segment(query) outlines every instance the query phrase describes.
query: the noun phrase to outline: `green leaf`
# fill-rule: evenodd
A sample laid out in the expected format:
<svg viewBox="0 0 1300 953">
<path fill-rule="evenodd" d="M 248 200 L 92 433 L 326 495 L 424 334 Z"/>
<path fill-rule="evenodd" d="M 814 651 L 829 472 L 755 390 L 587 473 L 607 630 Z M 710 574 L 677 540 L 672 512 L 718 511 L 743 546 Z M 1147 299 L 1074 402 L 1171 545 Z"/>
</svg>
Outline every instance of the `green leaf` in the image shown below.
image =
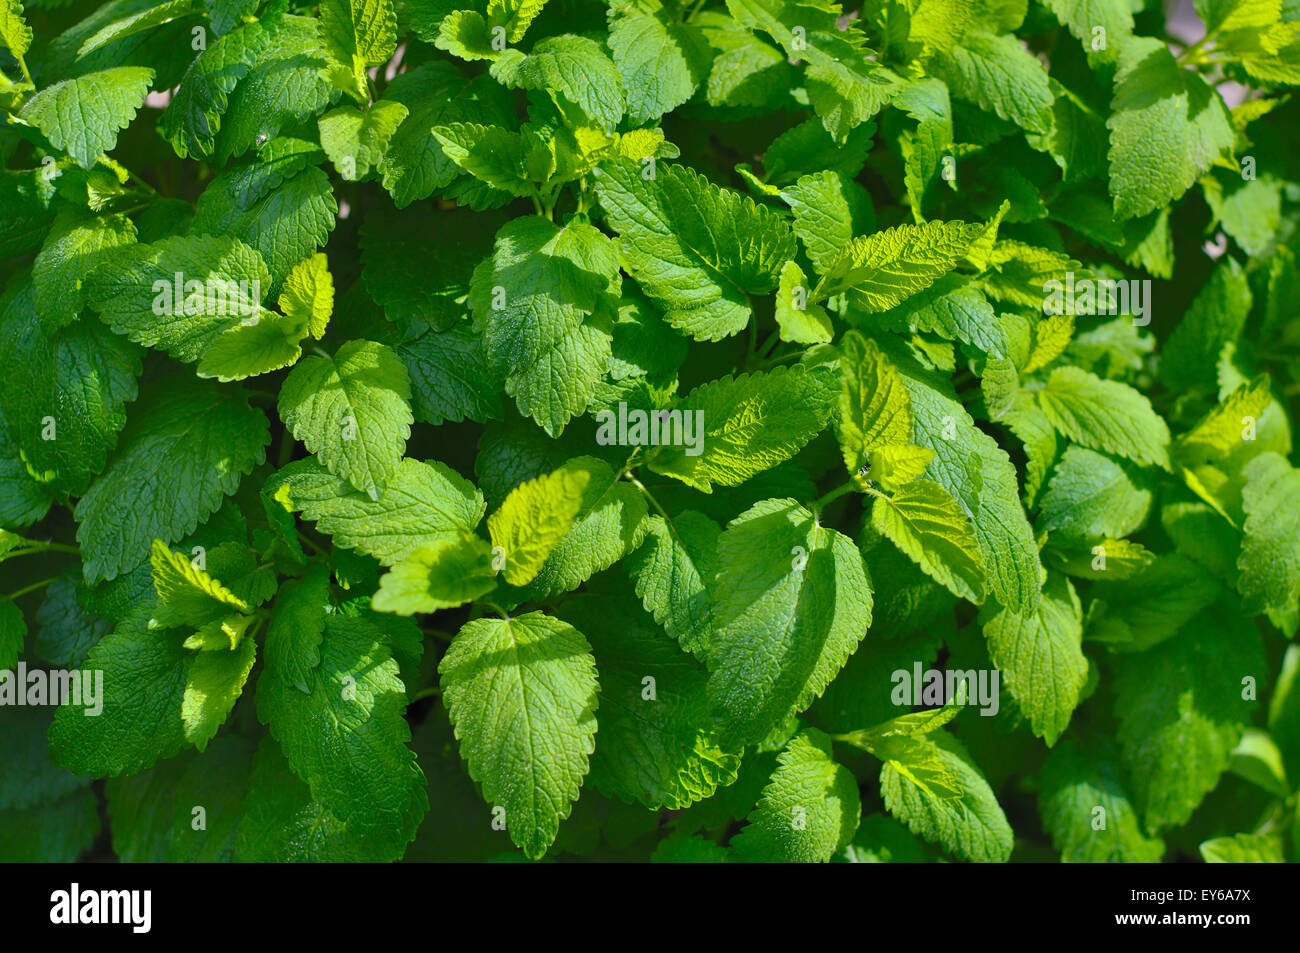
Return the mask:
<svg viewBox="0 0 1300 953">
<path fill-rule="evenodd" d="M 875 341 L 852 329 L 843 338 L 840 344 L 841 389 L 838 398 L 838 414 L 834 420 L 846 468 L 853 475 L 868 460 L 870 452 L 883 447 L 908 445 L 912 439 L 912 420 L 908 393 L 897 370 L 886 358 Z"/>
<path fill-rule="evenodd" d="M 878 498 L 872 509 L 872 526 L 894 543 L 929 575 L 958 597 L 979 604 L 985 597 L 985 576 L 977 541 L 969 518 L 946 489 L 935 481 L 920 479 L 899 487 L 891 496 Z"/>
<path fill-rule="evenodd" d="M 132 777 L 111 779 L 105 786 L 114 852 L 127 863 L 196 862 L 230 862 L 233 858 L 234 844 L 251 766 L 253 744 L 233 734 L 216 741 L 201 757 L 188 752 Z M 194 813 L 197 806 L 202 806 L 203 815 Z M 200 815 L 204 824 L 194 823 Z"/>
<path fill-rule="evenodd" d="M 1235 617 L 1209 619 L 1143 654 L 1122 658 L 1116 679 L 1115 710 L 1120 722 L 1117 737 L 1146 831 L 1150 834 L 1185 823 L 1230 764 L 1231 754 L 1256 703 L 1245 699 L 1244 679 L 1260 680 L 1266 668 L 1258 634 L 1248 620 Z"/>
<path fill-rule="evenodd" d="M 618 69 L 600 44 L 585 36 L 561 35 L 548 37 L 537 42 L 527 56 L 509 49 L 492 64 L 491 73 L 505 87 L 545 92 L 563 102 L 571 103 L 608 132 L 619 124 L 625 112 L 625 96 Z"/>
<path fill-rule="evenodd" d="M 320 6 L 321 35 L 332 68 L 342 74 L 337 79 L 339 86 L 364 104 L 368 96 L 366 68 L 384 65 L 394 53 L 396 46 L 396 17 L 391 0 L 323 0 Z"/>
<path fill-rule="evenodd" d="M 865 37 L 851 20 L 841 28 L 839 4 L 780 0 L 728 0 L 728 9 L 739 24 L 766 32 L 781 45 L 791 61 L 807 61 L 804 77 L 808 100 L 828 133 L 838 144 L 880 110 L 897 91 L 898 77 L 880 64 L 865 43 Z"/>
<path fill-rule="evenodd" d="M 446 154 L 431 130 L 435 127 L 463 121 L 489 127 L 509 125 L 511 118 L 507 108 L 509 94 L 486 74 L 468 81 L 450 62 L 435 61 L 397 75 L 385 90 L 385 99 L 405 105 L 409 112 L 390 140 L 388 150 L 378 167 L 385 189 L 391 193 L 399 209 L 449 186 L 460 174 L 460 167 Z"/>
<path fill-rule="evenodd" d="M 946 384 L 939 384 L 911 361 L 892 351 L 889 358 L 901 375 L 911 400 L 915 444 L 932 450 L 935 455 L 926 471 L 928 477 L 945 487 L 971 519 L 991 592 L 1002 606 L 1018 611 L 1032 609 L 1038 602 L 1042 571 L 1034 535 L 1018 498 L 1019 484 L 1017 473 L 1003 449 L 988 435 L 979 429 Z"/>
<path fill-rule="evenodd" d="M 735 781 L 741 754 L 720 748 L 707 694 L 707 673 L 703 665 L 688 656 L 644 615 L 620 597 L 583 595 L 561 607 L 561 616 L 590 636 L 600 676 L 599 733 L 591 767 L 592 784 L 599 790 L 651 809 L 681 810 Z"/>
<path fill-rule="evenodd" d="M 1264 612 L 1286 633 L 1293 634 L 1300 623 L 1300 473 L 1279 454 L 1267 451 L 1248 463 L 1243 472 L 1242 504 L 1246 516 L 1241 554 L 1237 563 L 1240 574 L 1238 586 L 1246 613 Z"/>
<path fill-rule="evenodd" d="M 708 658 L 710 696 L 725 712 L 727 738 L 743 744 L 755 743 L 786 718 L 807 708 L 824 690 L 857 647 L 872 619 L 872 589 L 860 553 L 848 538 L 819 524 L 814 515 L 794 501 L 774 499 L 758 503 L 731 522 L 719 538 L 717 575 Z"/>
<path fill-rule="evenodd" d="M 1133 218 L 1161 208 L 1180 197 L 1218 158 L 1231 156 L 1234 138 L 1229 113 L 1218 93 L 1193 72 L 1180 68 L 1163 42 L 1151 37 L 1136 37 L 1123 44 L 1119 52 L 1119 65 L 1107 128 L 1110 134 L 1110 167 L 1109 188 L 1117 220 Z"/>
<path fill-rule="evenodd" d="M 488 22 L 495 26 L 504 26 L 506 38 L 509 42 L 514 43 L 522 39 L 533 21 L 540 14 L 547 0 L 488 0 L 486 9 Z"/>
<path fill-rule="evenodd" d="M 1079 701 L 1088 675 L 1089 664 L 1081 649 L 1082 611 L 1080 600 L 1066 576 L 1049 573 L 1041 602 L 1031 613 L 1022 614 L 990 608 L 986 611 L 983 627 L 990 655 L 1022 713 L 1027 717 L 1034 734 L 1052 746 L 1065 730 Z"/>
<path fill-rule="evenodd" d="M 191 557 L 175 552 L 159 540 L 154 540 L 151 550 L 152 581 L 160 601 L 159 611 L 154 613 L 154 621 L 168 627 L 200 627 L 235 611 L 246 614 L 251 610 L 247 603 L 202 569 L 197 567 Z"/>
<path fill-rule="evenodd" d="M 428 613 L 472 602 L 496 587 L 491 548 L 478 537 L 468 536 L 457 542 L 441 542 L 417 550 L 391 568 L 380 580 L 380 586 L 371 603 L 376 611 L 401 614 Z"/>
<path fill-rule="evenodd" d="M 51 755 L 57 762 L 77 774 L 105 777 L 134 774 L 194 743 L 202 749 L 227 717 L 252 665 L 255 642 L 247 639 L 247 646 L 235 652 L 193 652 L 184 648 L 178 633 L 148 627 L 148 613 L 136 612 L 92 648 L 80 675 L 84 684 L 94 684 L 96 705 L 59 707 L 50 730 Z M 97 706 L 101 708 L 99 715 L 89 715 Z"/>
<path fill-rule="evenodd" d="M 1151 465 L 1169 469 L 1168 446 L 1170 438 L 1168 427 L 1152 408 L 1147 398 L 1129 386 L 1117 381 L 1103 380 L 1077 367 L 1065 366 L 1053 371 L 1044 388 L 1037 395 L 1040 405 L 1053 425 L 1067 438 L 1091 449 L 1115 454 L 1143 465 Z"/>
<path fill-rule="evenodd" d="M 180 18 L 188 17 L 202 11 L 203 0 L 168 0 L 120 19 L 115 20 L 97 31 L 81 44 L 78 50 L 78 57 L 83 58 L 108 45 Z"/>
<path fill-rule="evenodd" d="M 90 320 L 59 328 L 42 322 L 34 305 L 31 286 L 25 283 L 10 297 L 0 314 L 0 360 L 9 370 L 0 383 L 0 406 L 22 453 L 25 474 L 39 474 L 47 489 L 61 494 L 83 494 L 95 476 L 101 472 L 126 420 L 126 404 L 135 400 L 141 366 L 139 349 Z"/>
<path fill-rule="evenodd" d="M 1117 59 L 1119 48 L 1130 40 L 1133 30 L 1133 17 L 1130 5 L 1124 0 L 1045 0 L 1046 5 L 1083 45 L 1090 62 L 1111 63 Z"/>
<path fill-rule="evenodd" d="M 831 318 L 822 307 L 807 300 L 811 292 L 806 276 L 796 262 L 790 261 L 782 268 L 776 302 L 776 319 L 779 326 L 782 340 L 806 345 L 831 342 L 834 335 Z"/>
<path fill-rule="evenodd" d="M 406 368 L 388 346 L 369 341 L 355 340 L 344 344 L 333 357 L 313 355 L 301 361 L 283 382 L 279 397 L 279 413 L 286 426 L 328 469 L 377 501 L 402 460 L 413 417 L 409 406 L 410 386 Z"/>
<path fill-rule="evenodd" d="M 271 276 L 259 252 L 233 237 L 177 236 L 154 243 L 129 246 L 110 253 L 85 282 L 85 297 L 112 329 L 145 346 L 161 348 L 182 362 L 196 362 L 223 331 L 260 315 L 262 297 L 270 290 Z"/>
<path fill-rule="evenodd" d="M 1127 580 L 1142 572 L 1152 564 L 1156 558 L 1154 554 L 1139 544 L 1125 539 L 1104 538 L 1087 550 L 1051 550 L 1050 554 L 1056 561 L 1058 567 L 1069 576 L 1095 580 L 1113 579 Z"/>
<path fill-rule="evenodd" d="M 1163 383 L 1178 391 L 1212 389 L 1217 377 L 1215 369 L 1225 344 L 1238 340 L 1245 323 L 1246 317 L 1253 305 L 1253 296 L 1243 268 L 1234 258 L 1226 257 L 1210 274 L 1186 314 L 1170 334 L 1161 351 L 1159 374 Z"/>
<path fill-rule="evenodd" d="M 677 23 L 659 3 L 652 2 L 639 9 L 629 4 L 609 26 L 608 44 L 627 96 L 627 117 L 634 126 L 641 126 L 677 108 L 692 97 L 707 70 L 709 52 L 702 35 L 691 23 Z"/>
<path fill-rule="evenodd" d="M 258 684 L 258 715 L 270 728 L 294 772 L 310 787 L 312 799 L 366 840 L 371 838 L 382 852 L 400 854 L 413 837 L 428 808 L 423 775 L 408 744 L 412 735 L 403 716 L 407 705 L 406 690 L 382 633 L 366 620 L 333 616 L 326 618 L 318 665 L 308 673 L 308 691 L 304 692 L 269 664 Z"/>
<path fill-rule="evenodd" d="M 813 265 L 822 272 L 828 269 L 855 235 L 875 231 L 875 215 L 869 194 L 847 174 L 830 169 L 802 176 L 795 183 L 781 190 L 781 198 L 789 205 L 794 216 L 794 231 L 803 244 Z"/>
<path fill-rule="evenodd" d="M 513 219 L 498 232 L 493 256 L 475 271 L 468 299 L 477 325 L 485 336 L 487 356 L 492 366 L 505 375 L 505 391 L 515 398 L 521 413 L 534 418 L 551 436 L 559 435 L 572 417 L 586 410 L 609 363 L 612 318 L 616 312 L 620 280 L 614 243 L 591 225 L 576 220 L 561 229 L 540 217 Z"/>
<path fill-rule="evenodd" d="M 101 831 L 98 800 L 91 789 L 86 788 L 47 804 L 28 809 L 0 812 L 0 863 L 74 863 L 93 847 Z"/>
<path fill-rule="evenodd" d="M 542 857 L 556 837 L 560 821 L 567 817 L 588 771 L 596 731 L 597 677 L 590 646 L 581 633 L 568 624 L 535 611 L 512 619 L 480 619 L 468 622 L 452 642 L 439 665 L 443 693 L 461 751 L 473 779 L 481 783 L 485 800 L 504 810 L 504 821 L 512 840 L 533 860 Z"/>
<path fill-rule="evenodd" d="M 1258 835 L 1241 833 L 1228 837 L 1221 837 L 1205 841 L 1199 845 L 1199 850 L 1206 863 L 1286 863 L 1282 850 L 1276 839 Z"/>
<path fill-rule="evenodd" d="M 1216 599 L 1220 589 L 1212 578 L 1196 563 L 1176 552 L 1157 556 L 1146 568 L 1126 578 L 1104 572 L 1106 582 L 1095 590 L 1095 600 L 1090 610 L 1089 638 L 1115 643 L 1122 650 L 1141 651 L 1172 636 Z"/>
<path fill-rule="evenodd" d="M 806 369 L 799 365 L 789 368 L 779 367 L 769 371 L 728 377 L 699 386 L 682 400 L 683 421 L 693 417 L 695 442 L 687 446 L 663 445 L 651 457 L 650 466 L 655 472 L 668 475 L 704 492 L 711 493 L 714 485 L 735 486 L 793 456 L 826 426 L 835 399 L 834 380 L 825 368 Z"/>
<path fill-rule="evenodd" d="M 1028 133 L 1045 133 L 1051 128 L 1053 99 L 1046 70 L 1036 57 L 1025 49 L 1018 38 L 1010 34 L 998 35 L 982 32 L 974 32 L 965 36 L 957 47 L 930 62 L 930 69 L 936 77 L 945 82 L 954 95 L 1017 125 Z"/>
<path fill-rule="evenodd" d="M 580 458 L 550 473 L 524 483 L 513 489 L 496 512 L 489 517 L 488 527 L 494 549 L 499 549 L 503 560 L 501 567 L 505 580 L 513 585 L 524 585 L 537 576 L 552 551 L 573 525 L 583 506 L 585 493 L 594 476 L 587 465 L 591 458 Z"/>
<path fill-rule="evenodd" d="M 1145 836 L 1127 790 L 1120 766 L 1109 743 L 1092 750 L 1084 749 L 1071 738 L 1054 748 L 1043 768 L 1039 805 L 1044 827 L 1050 835 L 1062 862 L 1095 863 L 1156 863 L 1162 859 L 1165 848 L 1161 839 Z"/>
<path fill-rule="evenodd" d="M 1040 528 L 1069 541 L 1093 540 L 1107 537 L 1122 538 L 1141 528 L 1151 511 L 1153 496 L 1150 483 L 1136 470 L 1110 457 L 1075 445 L 1067 447 L 1056 467 L 1041 501 Z"/>
<path fill-rule="evenodd" d="M 543 172 L 535 172 L 529 161 L 535 153 L 529 148 L 538 144 L 518 133 L 501 127 L 458 122 L 434 127 L 432 134 L 443 154 L 460 168 L 493 189 L 518 197 L 524 197 L 536 194 L 537 182 L 545 180 L 554 169 L 547 166 Z M 552 161 L 549 153 L 542 149 L 543 162 Z"/>
<path fill-rule="evenodd" d="M 241 640 L 238 647 L 228 650 L 202 651 L 188 660 L 186 682 L 182 698 L 181 717 L 187 739 L 202 752 L 226 720 L 241 694 L 256 657 L 256 641 L 250 638 Z"/>
<path fill-rule="evenodd" d="M 327 63 L 322 38 L 321 21 L 313 17 L 287 16 L 261 22 L 271 34 L 269 44 L 258 51 L 252 67 L 238 83 L 230 96 L 217 139 L 216 155 L 222 163 L 280 135 L 284 131 L 322 112 L 336 94 L 327 77 Z M 294 262 L 305 256 L 300 254 Z"/>
<path fill-rule="evenodd" d="M 564 468 L 572 473 L 586 475 L 587 479 L 573 524 L 554 546 L 537 574 L 517 596 L 526 600 L 539 601 L 573 590 L 597 573 L 607 569 L 639 545 L 645 535 L 646 499 L 633 484 L 621 480 L 610 465 L 594 457 L 578 457 L 568 462 Z"/>
<path fill-rule="evenodd" d="M 223 382 L 240 380 L 277 370 L 295 363 L 302 354 L 300 343 L 306 329 L 300 320 L 264 310 L 252 323 L 241 322 L 220 333 L 205 351 L 196 368 L 198 377 L 215 378 Z"/>
<path fill-rule="evenodd" d="M 367 177 L 373 167 L 377 166 L 385 155 L 393 135 L 408 114 L 408 108 L 401 103 L 380 99 L 363 112 L 349 106 L 339 107 L 321 116 L 318 121 L 321 146 L 344 181 L 358 181 Z"/>
<path fill-rule="evenodd" d="M 271 45 L 273 35 L 260 23 L 248 23 L 223 35 L 192 62 L 174 93 L 159 122 L 159 132 L 170 142 L 179 157 L 209 158 L 214 154 L 219 130 L 236 86 Z"/>
<path fill-rule="evenodd" d="M 0 402 L 0 526 L 20 527 L 41 520 L 54 502 L 45 487 L 37 482 L 24 460 L 14 435 L 6 420 Z"/>
<path fill-rule="evenodd" d="M 596 173 L 597 193 L 609 224 L 621 237 L 619 249 L 623 267 L 659 305 L 670 325 L 699 340 L 718 340 L 741 331 L 752 317 L 749 295 L 766 295 L 776 289 L 781 268 L 796 254 L 794 235 L 773 211 L 737 193 L 717 187 L 692 170 L 680 166 L 641 164 L 627 158 L 604 162 Z"/>
<path fill-rule="evenodd" d="M 1183 466 L 1194 468 L 1209 461 L 1222 462 L 1242 450 L 1250 431 L 1247 427 L 1248 420 L 1257 422 L 1272 402 L 1270 380 L 1267 375 L 1262 375 L 1239 386 L 1188 432 L 1177 439 L 1173 449 L 1175 460 Z"/>
<path fill-rule="evenodd" d="M 121 215 L 86 217 L 79 214 L 64 213 L 57 219 L 32 267 L 32 276 L 36 308 L 42 322 L 48 328 L 53 329 L 71 323 L 81 311 L 85 303 L 82 288 L 83 281 L 116 248 L 136 243 L 136 231 L 133 222 Z"/>
<path fill-rule="evenodd" d="M 857 829 L 861 808 L 856 781 L 851 773 L 832 759 L 830 737 L 810 727 L 792 738 L 778 757 L 778 765 L 755 808 L 747 818 L 748 823 L 731 842 L 732 855 L 736 860 L 767 862 L 825 862 L 851 841 Z"/>
<path fill-rule="evenodd" d="M 102 154 L 113 150 L 116 145 L 119 131 L 126 128 L 134 118 L 153 82 L 154 70 L 142 67 L 122 66 L 61 81 L 39 90 L 24 106 L 20 114 L 22 119 L 38 128 L 55 147 L 66 152 L 84 169 L 92 168 Z"/>
<path fill-rule="evenodd" d="M 449 13 L 441 20 L 437 37 L 434 42 L 437 48 L 446 51 L 463 60 L 492 60 L 497 58 L 501 52 L 494 47 L 487 23 L 482 14 L 474 10 L 457 10 Z"/>
<path fill-rule="evenodd" d="M 320 339 L 324 335 L 334 308 L 334 286 L 325 254 L 317 252 L 294 266 L 284 281 L 277 303 L 283 314 L 295 324 L 308 330 L 313 338 Z"/>
<path fill-rule="evenodd" d="M 262 189 L 241 190 L 243 169 L 234 169 L 213 181 L 199 199 L 191 231 L 199 234 L 228 235 L 258 250 L 269 269 L 274 284 L 265 291 L 276 290 L 295 265 L 325 244 L 335 224 L 337 204 L 329 179 L 319 168 L 307 168 L 297 174 L 286 173 L 282 183 L 277 175 L 267 179 Z M 252 167 L 254 174 L 260 171 L 260 163 Z"/>
<path fill-rule="evenodd" d="M 5 0 L 0 6 L 0 42 L 17 58 L 23 57 L 30 47 L 33 32 L 23 19 L 23 7 L 19 0 Z"/>
<path fill-rule="evenodd" d="M 821 295 L 848 292 L 849 305 L 868 313 L 887 311 L 913 295 L 923 291 L 954 268 L 986 227 L 980 224 L 970 225 L 958 222 L 931 222 L 924 225 L 901 225 L 853 240 L 828 269 L 817 293 Z"/>
<path fill-rule="evenodd" d="M 66 575 L 54 581 L 46 591 L 46 597 L 36 614 L 36 620 L 40 627 L 36 635 L 35 654 L 54 665 L 66 668 L 79 668 L 90 650 L 112 627 L 111 622 L 90 612 L 81 602 L 82 585 Z"/>
<path fill-rule="evenodd" d="M 685 650 L 700 659 L 707 659 L 712 609 L 712 592 L 717 566 L 717 544 L 721 530 L 713 520 L 693 510 L 686 510 L 669 520 L 659 516 L 649 517 L 645 543 L 628 557 L 625 564 L 644 607 Z"/>
<path fill-rule="evenodd" d="M 310 788 L 294 774 L 276 741 L 268 735 L 258 747 L 236 838 L 237 860 L 256 862 L 337 862 L 358 861 L 385 862 L 400 859 L 407 844 L 381 843 L 372 838 L 365 841 L 348 833 L 348 827 L 312 797 Z"/>
<path fill-rule="evenodd" d="M 242 477 L 262 461 L 270 437 L 266 416 L 248 405 L 246 395 L 234 389 L 173 377 L 163 382 L 134 408 L 116 455 L 75 506 L 75 515 L 87 582 L 114 578 L 145 561 L 154 538 L 168 545 L 185 537 L 220 506 L 223 498 L 236 492 Z"/>
<path fill-rule="evenodd" d="M 1013 833 L 989 784 L 958 740 L 947 732 L 936 732 L 922 739 L 910 738 L 882 767 L 880 783 L 882 798 L 887 809 L 914 833 L 962 859 L 974 862 L 1006 862 L 1013 847 Z M 955 785 L 954 792 L 942 792 L 920 781 L 937 768 L 942 769 Z"/>
<path fill-rule="evenodd" d="M 413 339 L 397 345 L 394 350 L 406 366 L 411 382 L 413 411 L 417 420 L 434 425 L 470 419 L 481 423 L 504 418 L 504 410 L 501 395 L 501 381 L 489 364 L 485 341 L 466 322 L 444 332 L 430 330 Z"/>
<path fill-rule="evenodd" d="M 372 556 L 387 567 L 397 564 L 421 547 L 458 540 L 463 532 L 472 532 L 484 514 L 485 504 L 481 493 L 468 481 L 439 461 L 424 463 L 407 458 L 402 460 L 378 499 L 373 499 L 311 459 L 287 465 L 267 483 L 266 493 L 287 510 L 301 512 L 305 518 L 317 523 L 317 530 L 332 537 L 335 545 Z"/>
<path fill-rule="evenodd" d="M 286 583 L 279 592 L 267 632 L 265 655 L 267 668 L 275 670 L 280 678 L 304 692 L 308 693 L 311 671 L 320 664 L 320 648 L 329 606 L 329 573 L 323 565 L 315 564 L 308 568 L 302 579 Z"/>
<path fill-rule="evenodd" d="M 1007 357 L 1009 347 L 1004 330 L 994 315 L 994 309 L 985 296 L 967 277 L 950 274 L 939 279 L 926 290 L 911 297 L 881 317 L 882 322 L 895 331 L 914 333 L 918 331 L 934 333 L 948 340 L 965 342 L 995 358 Z"/>
</svg>

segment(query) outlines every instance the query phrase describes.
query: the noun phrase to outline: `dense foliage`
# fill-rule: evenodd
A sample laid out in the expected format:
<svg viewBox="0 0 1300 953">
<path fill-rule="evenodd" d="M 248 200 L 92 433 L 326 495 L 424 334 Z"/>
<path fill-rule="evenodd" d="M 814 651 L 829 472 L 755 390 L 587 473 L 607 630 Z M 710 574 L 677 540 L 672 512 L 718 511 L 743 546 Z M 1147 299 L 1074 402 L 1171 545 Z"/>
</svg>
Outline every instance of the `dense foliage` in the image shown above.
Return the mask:
<svg viewBox="0 0 1300 953">
<path fill-rule="evenodd" d="M 1169 21 L 1158 0 L 802 0 L 395 0 L 27 0 L 0 0 L 0 284 L 0 670 L 0 859 L 475 860 L 543 857 L 672 861 L 1281 860 L 1300 856 L 1300 648 L 1300 473 L 1292 462 L 1291 422 L 1300 390 L 1300 161 L 1293 136 L 1300 121 L 1300 4 L 1295 0 L 1194 0 L 1197 20 Z"/>
</svg>

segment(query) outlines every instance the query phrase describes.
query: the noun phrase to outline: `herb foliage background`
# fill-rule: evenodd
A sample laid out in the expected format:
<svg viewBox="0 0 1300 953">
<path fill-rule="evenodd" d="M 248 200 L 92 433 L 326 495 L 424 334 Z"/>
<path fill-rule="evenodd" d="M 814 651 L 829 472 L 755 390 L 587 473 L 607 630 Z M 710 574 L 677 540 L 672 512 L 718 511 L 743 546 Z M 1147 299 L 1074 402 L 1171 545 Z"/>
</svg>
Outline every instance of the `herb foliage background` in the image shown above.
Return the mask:
<svg viewBox="0 0 1300 953">
<path fill-rule="evenodd" d="M 1300 81 L 1300 6 L 1292 0 L 1196 0 L 1203 40 L 1173 38 L 1161 4 L 1132 0 L 871 0 L 848 10 L 823 0 L 614 0 L 263 2 L 256 0 L 1 0 L 0 174 L 0 666 L 103 672 L 104 709 L 0 706 L 0 859 L 481 860 L 505 857 L 716 861 L 1295 860 L 1300 769 L 1300 476 L 1291 461 L 1300 333 L 1298 108 L 1284 88 Z M 964 694 L 913 710 L 895 675 L 931 668 L 1000 674 L 996 714 Z M 619 407 L 702 420 L 702 452 L 607 429 Z M 1043 307 L 1048 290 L 1106 279 L 1133 290 L 1128 314 Z"/>
</svg>

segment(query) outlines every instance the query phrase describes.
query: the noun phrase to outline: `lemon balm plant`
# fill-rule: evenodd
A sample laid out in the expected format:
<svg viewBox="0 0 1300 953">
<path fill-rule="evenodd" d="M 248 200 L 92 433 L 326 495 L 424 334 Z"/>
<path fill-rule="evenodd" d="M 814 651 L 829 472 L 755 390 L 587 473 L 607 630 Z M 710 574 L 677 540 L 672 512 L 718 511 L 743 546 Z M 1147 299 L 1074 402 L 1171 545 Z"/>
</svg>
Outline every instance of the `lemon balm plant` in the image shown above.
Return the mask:
<svg viewBox="0 0 1300 953">
<path fill-rule="evenodd" d="M 1173 17 L 1155 0 L 698 0 L 328 0 L 319 4 L 250 0 L 0 0 L 0 283 L 0 858 L 285 861 L 560 859 L 687 861 L 1279 861 L 1299 855 L 1300 489 L 1290 429 L 1300 382 L 1297 108 L 1286 87 L 1300 82 L 1300 7 L 1292 0 L 1199 0 Z"/>
</svg>

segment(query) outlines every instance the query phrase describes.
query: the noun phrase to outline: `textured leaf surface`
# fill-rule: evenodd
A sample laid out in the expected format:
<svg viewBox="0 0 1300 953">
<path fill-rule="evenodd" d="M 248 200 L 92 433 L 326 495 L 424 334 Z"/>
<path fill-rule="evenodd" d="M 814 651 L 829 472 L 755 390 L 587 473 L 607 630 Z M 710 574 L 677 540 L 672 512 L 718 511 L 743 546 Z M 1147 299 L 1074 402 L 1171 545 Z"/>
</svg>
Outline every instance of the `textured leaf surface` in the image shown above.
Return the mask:
<svg viewBox="0 0 1300 953">
<path fill-rule="evenodd" d="M 287 427 L 333 472 L 376 501 L 401 462 L 413 417 L 409 406 L 410 384 L 406 368 L 389 347 L 365 340 L 346 343 L 333 358 L 312 356 L 301 361 L 284 381 L 279 398 L 279 412 Z"/>
<path fill-rule="evenodd" d="M 676 165 L 656 168 L 652 180 L 645 177 L 646 168 L 628 159 L 603 163 L 597 182 L 598 194 L 610 225 L 621 236 L 620 253 L 624 268 L 663 309 L 669 323 L 698 340 L 717 340 L 740 331 L 750 319 L 749 294 L 767 294 L 775 290 L 782 265 L 796 253 L 794 235 L 775 213 L 736 193 L 715 186 L 694 171 Z"/>
<path fill-rule="evenodd" d="M 803 710 L 823 691 L 861 641 L 871 621 L 872 591 L 859 551 L 847 537 L 818 525 L 812 514 L 791 499 L 760 502 L 735 519 L 720 536 L 715 610 L 708 657 L 710 697 L 727 713 L 727 735 L 741 743 L 755 742 L 793 713 Z"/>
<path fill-rule="evenodd" d="M 224 497 L 235 492 L 242 477 L 263 459 L 269 436 L 265 415 L 250 406 L 242 392 L 172 378 L 134 407 L 116 455 L 79 501 L 75 509 L 87 580 L 112 579 L 145 561 L 153 538 L 169 544 L 184 537 L 219 507 Z"/>
<path fill-rule="evenodd" d="M 484 798 L 505 810 L 505 821 L 512 840 L 531 858 L 541 857 L 554 840 L 561 820 L 568 816 L 588 770 L 596 733 L 597 677 L 590 646 L 578 629 L 537 612 L 506 620 L 479 619 L 468 623 L 454 640 L 439 666 L 444 695 L 463 757 L 467 760 L 471 777 L 482 783 Z"/>
</svg>

